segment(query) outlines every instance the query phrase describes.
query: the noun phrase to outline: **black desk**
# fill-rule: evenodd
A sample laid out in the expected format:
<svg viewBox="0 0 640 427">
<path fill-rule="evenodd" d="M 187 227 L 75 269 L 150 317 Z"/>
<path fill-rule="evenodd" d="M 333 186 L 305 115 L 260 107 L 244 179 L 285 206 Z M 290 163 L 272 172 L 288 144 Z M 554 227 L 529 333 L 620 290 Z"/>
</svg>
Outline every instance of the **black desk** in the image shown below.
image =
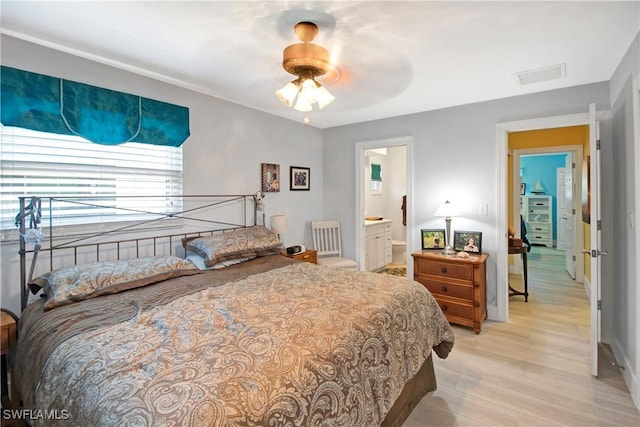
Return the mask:
<svg viewBox="0 0 640 427">
<path fill-rule="evenodd" d="M 527 262 L 527 258 L 528 246 L 525 245 L 521 246 L 509 246 L 508 250 L 508 254 L 521 254 L 523 265 L 523 272 L 524 292 L 519 291 L 515 289 L 509 284 L 509 296 L 523 295 L 525 298 L 525 302 L 528 302 L 528 283 Z"/>
</svg>

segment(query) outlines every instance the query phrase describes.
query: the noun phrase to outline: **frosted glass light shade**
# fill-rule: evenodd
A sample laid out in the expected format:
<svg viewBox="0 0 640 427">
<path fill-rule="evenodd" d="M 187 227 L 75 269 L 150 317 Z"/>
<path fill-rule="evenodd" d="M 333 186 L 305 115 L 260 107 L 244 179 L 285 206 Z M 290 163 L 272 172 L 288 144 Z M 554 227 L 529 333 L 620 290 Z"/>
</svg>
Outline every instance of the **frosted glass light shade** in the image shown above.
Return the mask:
<svg viewBox="0 0 640 427">
<path fill-rule="evenodd" d="M 319 86 L 316 93 L 316 97 L 319 109 L 320 108 L 321 109 L 332 102 L 335 98 L 324 86 L 319 85 Z"/>
<path fill-rule="evenodd" d="M 312 110 L 312 106 L 310 102 L 304 97 L 301 95 L 299 95 L 296 104 L 294 108 L 299 111 L 307 112 Z"/>
<path fill-rule="evenodd" d="M 302 77 L 286 84 L 283 88 L 275 92 L 277 96 L 286 106 L 292 106 L 299 111 L 307 112 L 313 109 L 313 104 L 317 103 L 319 110 L 332 102 L 335 98 L 328 90 L 312 78 L 306 78 Z"/>
<path fill-rule="evenodd" d="M 283 103 L 288 106 L 292 106 L 295 99 L 298 93 L 298 88 L 293 82 L 289 82 L 282 88 L 275 93 Z"/>
</svg>

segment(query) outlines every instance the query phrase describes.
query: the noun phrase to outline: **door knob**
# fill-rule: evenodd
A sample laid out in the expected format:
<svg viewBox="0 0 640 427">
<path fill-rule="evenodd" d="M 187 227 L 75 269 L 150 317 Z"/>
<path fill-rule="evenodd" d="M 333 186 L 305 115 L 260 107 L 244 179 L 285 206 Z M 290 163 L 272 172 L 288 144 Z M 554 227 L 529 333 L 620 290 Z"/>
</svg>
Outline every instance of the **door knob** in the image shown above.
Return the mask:
<svg viewBox="0 0 640 427">
<path fill-rule="evenodd" d="M 587 249 L 583 249 L 582 251 L 581 249 L 581 253 L 590 255 L 593 259 L 594 258 L 601 255 L 603 256 L 607 256 L 608 254 L 608 252 L 606 251 L 602 251 L 594 249 L 594 250 Z"/>
</svg>

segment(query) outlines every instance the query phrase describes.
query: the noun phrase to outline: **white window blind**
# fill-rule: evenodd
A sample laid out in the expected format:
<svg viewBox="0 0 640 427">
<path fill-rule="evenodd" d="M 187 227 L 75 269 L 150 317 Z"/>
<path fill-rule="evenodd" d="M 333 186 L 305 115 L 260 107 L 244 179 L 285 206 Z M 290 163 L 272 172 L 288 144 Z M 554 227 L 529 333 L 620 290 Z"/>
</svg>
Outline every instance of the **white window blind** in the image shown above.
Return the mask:
<svg viewBox="0 0 640 427">
<path fill-rule="evenodd" d="M 182 148 L 135 143 L 128 143 L 117 145 L 102 145 L 89 142 L 79 137 L 38 132 L 20 128 L 0 126 L 0 164 L 1 230 L 15 229 L 14 221 L 19 209 L 19 196 L 52 197 L 82 197 L 85 203 L 99 203 L 101 207 L 80 204 L 55 202 L 52 207 L 53 226 L 135 220 L 159 217 L 150 213 L 162 214 L 182 211 L 180 196 L 183 192 L 182 161 Z M 136 196 L 155 196 L 142 198 Z"/>
</svg>

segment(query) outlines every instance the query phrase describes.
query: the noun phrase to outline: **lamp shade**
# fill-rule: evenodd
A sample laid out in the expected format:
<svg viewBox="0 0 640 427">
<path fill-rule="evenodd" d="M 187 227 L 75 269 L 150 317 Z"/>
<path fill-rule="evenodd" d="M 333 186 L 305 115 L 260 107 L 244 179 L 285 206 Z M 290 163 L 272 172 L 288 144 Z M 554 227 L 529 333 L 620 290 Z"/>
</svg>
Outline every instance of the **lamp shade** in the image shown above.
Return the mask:
<svg viewBox="0 0 640 427">
<path fill-rule="evenodd" d="M 433 215 L 440 217 L 453 217 L 460 216 L 463 214 L 461 210 L 448 200 L 447 200 L 434 211 Z"/>
<path fill-rule="evenodd" d="M 276 234 L 278 235 L 285 234 L 286 232 L 286 219 L 285 215 L 274 215 L 270 217 L 271 225 L 271 231 Z"/>
<path fill-rule="evenodd" d="M 457 216 L 461 216 L 462 212 L 453 204 L 448 200 L 447 200 L 434 211 L 434 216 L 445 217 L 446 227 L 446 245 L 443 251 L 444 255 L 453 255 L 456 253 L 451 243 L 451 218 Z"/>
</svg>

